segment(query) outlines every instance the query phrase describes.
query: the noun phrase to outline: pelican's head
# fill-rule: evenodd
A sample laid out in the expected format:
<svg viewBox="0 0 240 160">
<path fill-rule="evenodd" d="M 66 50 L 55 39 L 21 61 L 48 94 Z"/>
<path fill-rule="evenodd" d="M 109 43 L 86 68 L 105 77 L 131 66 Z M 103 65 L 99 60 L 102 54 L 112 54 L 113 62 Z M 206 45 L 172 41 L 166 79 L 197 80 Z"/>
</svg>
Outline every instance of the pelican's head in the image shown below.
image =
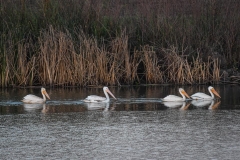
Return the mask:
<svg viewBox="0 0 240 160">
<path fill-rule="evenodd" d="M 41 93 L 44 95 L 49 99 L 50 99 L 50 98 L 47 92 L 46 93 L 46 89 L 42 87 L 41 89 Z"/>
<path fill-rule="evenodd" d="M 106 87 L 103 87 L 103 91 L 107 92 L 108 93 L 115 99 L 116 99 L 116 98 L 111 92 L 108 87 L 104 86 Z"/>
<path fill-rule="evenodd" d="M 179 92 L 185 96 L 190 99 L 189 95 L 187 94 L 183 88 L 179 88 Z"/>
<path fill-rule="evenodd" d="M 221 98 L 220 96 L 215 89 L 211 86 L 208 87 L 209 92 L 211 92 L 218 97 Z"/>
</svg>

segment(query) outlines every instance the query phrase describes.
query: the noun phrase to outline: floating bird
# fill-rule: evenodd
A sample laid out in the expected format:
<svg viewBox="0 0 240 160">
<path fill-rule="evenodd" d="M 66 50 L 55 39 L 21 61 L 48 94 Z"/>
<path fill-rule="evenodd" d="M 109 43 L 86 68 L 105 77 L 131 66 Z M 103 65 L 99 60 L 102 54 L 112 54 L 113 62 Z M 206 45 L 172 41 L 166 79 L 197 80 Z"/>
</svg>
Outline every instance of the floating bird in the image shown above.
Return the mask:
<svg viewBox="0 0 240 160">
<path fill-rule="evenodd" d="M 190 99 L 189 95 L 183 90 L 185 89 L 179 88 L 179 93 L 183 96 L 181 97 L 174 95 L 169 95 L 162 99 L 162 101 L 185 101 L 186 99 L 186 97 Z"/>
<path fill-rule="evenodd" d="M 24 97 L 23 98 L 22 102 L 27 103 L 45 103 L 46 101 L 46 96 L 49 100 L 50 99 L 49 95 L 47 94 L 49 93 L 47 93 L 45 88 L 41 88 L 41 91 L 43 98 L 41 98 L 37 96 L 31 94 L 27 95 Z"/>
<path fill-rule="evenodd" d="M 209 86 L 208 89 L 209 93 L 210 91 L 211 96 L 201 92 L 198 92 L 190 96 L 191 98 L 196 100 L 203 99 L 210 100 L 215 98 L 214 95 L 215 95 L 220 98 L 222 98 L 220 96 L 212 86 Z"/>
<path fill-rule="evenodd" d="M 87 98 L 82 101 L 86 102 L 91 102 L 95 103 L 102 102 L 110 102 L 110 99 L 108 93 L 115 99 L 116 99 L 115 97 L 108 88 L 109 87 L 104 86 L 106 87 L 103 87 L 103 91 L 105 95 L 105 97 L 103 97 L 95 95 L 91 95 L 87 97 Z"/>
</svg>

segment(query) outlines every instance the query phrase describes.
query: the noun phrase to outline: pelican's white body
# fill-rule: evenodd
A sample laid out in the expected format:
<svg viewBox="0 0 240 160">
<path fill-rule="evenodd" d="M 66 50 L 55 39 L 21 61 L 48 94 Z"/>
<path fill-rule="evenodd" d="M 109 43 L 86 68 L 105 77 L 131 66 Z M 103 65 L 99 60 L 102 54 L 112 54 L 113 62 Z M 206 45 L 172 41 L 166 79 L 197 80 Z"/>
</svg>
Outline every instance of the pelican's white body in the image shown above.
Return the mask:
<svg viewBox="0 0 240 160">
<path fill-rule="evenodd" d="M 45 89 L 46 88 L 41 88 L 41 91 L 43 98 L 41 98 L 37 96 L 31 94 L 27 95 L 24 97 L 23 98 L 22 102 L 27 103 L 45 103 L 46 101 L 46 95 L 50 100 L 50 98 Z"/>
<path fill-rule="evenodd" d="M 207 100 L 211 100 L 215 98 L 214 95 L 214 94 L 220 98 L 222 98 L 220 96 L 212 86 L 210 86 L 209 85 L 208 90 L 210 94 L 211 95 L 204 94 L 206 93 L 198 92 L 190 96 L 192 99 L 199 100 L 203 99 Z"/>
<path fill-rule="evenodd" d="M 186 96 L 189 98 L 190 98 L 186 92 L 183 90 L 185 89 L 179 88 L 179 93 L 183 96 L 181 97 L 174 95 L 169 95 L 162 99 L 162 101 L 185 101 L 186 99 L 185 95 Z"/>
<path fill-rule="evenodd" d="M 105 95 L 105 97 L 103 97 L 95 95 L 91 95 L 86 98 L 83 100 L 84 102 L 95 103 L 103 102 L 105 103 L 110 102 L 110 99 L 108 93 L 115 99 L 116 99 L 115 97 L 108 88 L 109 87 L 103 87 L 103 91 Z"/>
</svg>

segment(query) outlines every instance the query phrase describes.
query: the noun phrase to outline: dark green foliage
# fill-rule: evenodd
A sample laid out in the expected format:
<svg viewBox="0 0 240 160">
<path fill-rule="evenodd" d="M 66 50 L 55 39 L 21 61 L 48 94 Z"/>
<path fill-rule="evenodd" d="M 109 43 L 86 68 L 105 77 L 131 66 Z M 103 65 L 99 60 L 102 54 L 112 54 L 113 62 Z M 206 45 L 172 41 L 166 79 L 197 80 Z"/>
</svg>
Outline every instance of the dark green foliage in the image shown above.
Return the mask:
<svg viewBox="0 0 240 160">
<path fill-rule="evenodd" d="M 1 86 L 6 85 L 5 69 L 7 66 L 6 57 L 11 50 L 11 55 L 15 58 L 14 63 L 11 67 L 16 67 L 16 64 L 19 60 L 19 44 L 24 44 L 26 48 L 25 50 L 28 60 L 37 55 L 40 49 L 39 38 L 42 32 L 47 31 L 51 25 L 56 30 L 64 32 L 71 36 L 76 51 L 80 50 L 77 46 L 81 43 L 76 32 L 84 32 L 84 34 L 95 38 L 99 44 L 103 42 L 107 45 L 113 40 L 120 36 L 124 30 L 128 38 L 128 43 L 129 51 L 133 54 L 134 50 L 146 45 L 152 46 L 158 57 L 162 57 L 163 49 L 168 49 L 172 46 L 179 49 L 178 53 L 189 57 L 188 60 L 192 61 L 192 56 L 196 58 L 198 56 L 206 62 L 210 56 L 216 53 L 224 58 L 228 67 L 238 67 L 240 59 L 240 1 L 236 0 L 220 0 L 216 1 L 212 0 L 195 1 L 189 0 L 182 1 L 176 0 L 74 0 L 21 0 L 17 1 L 13 0 L 1 0 L 0 11 L 0 17 L 1 21 L 0 30 L 0 60 Z M 12 78 L 12 83 L 17 83 L 17 78 Z"/>
</svg>

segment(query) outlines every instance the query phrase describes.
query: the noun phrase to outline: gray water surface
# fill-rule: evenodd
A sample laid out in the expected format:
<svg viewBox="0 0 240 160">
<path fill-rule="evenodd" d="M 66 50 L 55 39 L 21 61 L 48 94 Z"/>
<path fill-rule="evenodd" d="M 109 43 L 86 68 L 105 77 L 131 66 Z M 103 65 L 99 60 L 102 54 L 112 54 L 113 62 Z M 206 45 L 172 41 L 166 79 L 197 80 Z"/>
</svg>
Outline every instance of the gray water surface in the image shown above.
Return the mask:
<svg viewBox="0 0 240 160">
<path fill-rule="evenodd" d="M 178 86 L 152 86 L 130 87 L 108 87 L 112 92 L 118 98 L 117 102 L 112 99 L 110 104 L 102 104 L 96 105 L 86 104 L 81 101 L 88 95 L 94 94 L 103 95 L 101 88 L 85 88 L 47 89 L 51 99 L 44 105 L 28 105 L 21 103 L 22 97 L 30 93 L 40 96 L 39 88 L 33 89 L 4 89 L 0 90 L 1 99 L 0 106 L 0 153 L 1 159 L 239 159 L 240 155 L 240 102 L 239 98 L 240 94 L 240 86 L 214 86 L 221 96 L 221 99 L 213 102 L 207 102 L 200 107 L 190 101 L 185 104 L 163 104 L 160 99 L 169 94 L 179 95 L 178 90 Z M 207 86 L 180 86 L 184 88 L 189 95 L 199 91 L 208 93 Z"/>
</svg>

